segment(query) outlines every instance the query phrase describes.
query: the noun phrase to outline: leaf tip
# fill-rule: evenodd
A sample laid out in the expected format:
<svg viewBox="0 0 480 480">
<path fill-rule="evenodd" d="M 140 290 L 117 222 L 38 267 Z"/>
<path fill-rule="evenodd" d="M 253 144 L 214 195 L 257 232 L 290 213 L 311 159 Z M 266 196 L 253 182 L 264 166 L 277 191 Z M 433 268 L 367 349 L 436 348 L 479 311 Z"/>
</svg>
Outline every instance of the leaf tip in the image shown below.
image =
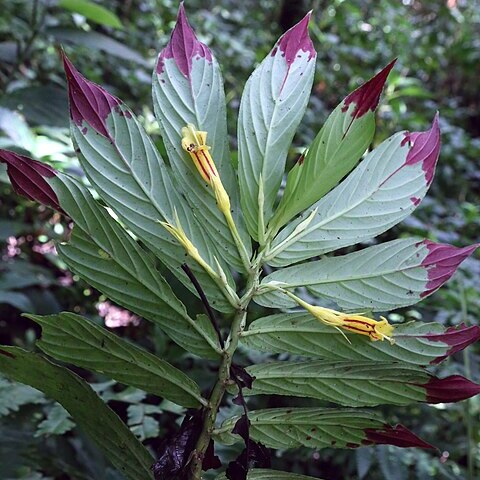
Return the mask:
<svg viewBox="0 0 480 480">
<path fill-rule="evenodd" d="M 445 354 L 436 358 L 430 362 L 433 365 L 440 363 L 450 356 L 464 349 L 468 346 L 480 340 L 480 327 L 475 325 L 467 327 L 464 323 L 460 325 L 447 328 L 444 333 L 436 334 L 431 333 L 424 336 L 430 341 L 444 343 L 450 347 Z"/>
<path fill-rule="evenodd" d="M 407 142 L 410 144 L 410 149 L 407 155 L 406 165 L 413 165 L 421 162 L 422 169 L 425 175 L 427 186 L 431 184 L 435 171 L 436 166 L 439 156 L 441 143 L 439 121 L 439 113 L 437 112 L 434 118 L 430 129 L 424 132 L 407 132 L 402 143 Z"/>
<path fill-rule="evenodd" d="M 316 57 L 316 53 L 308 31 L 308 26 L 312 13 L 312 9 L 297 24 L 292 27 L 280 38 L 272 52 L 272 56 L 275 56 L 278 51 L 281 52 L 288 66 L 292 64 L 298 56 L 298 52 L 302 51 L 308 54 L 308 61 Z"/>
<path fill-rule="evenodd" d="M 183 1 L 180 4 L 176 23 L 167 46 L 160 52 L 157 62 L 156 71 L 159 76 L 164 72 L 166 59 L 173 59 L 181 73 L 188 79 L 190 79 L 194 58 L 203 58 L 210 63 L 212 62 L 212 54 L 208 47 L 197 39 L 195 33 L 188 20 L 185 10 Z"/>
<path fill-rule="evenodd" d="M 436 243 L 425 239 L 422 243 L 426 246 L 428 252 L 423 260 L 421 265 L 427 269 L 427 282 L 424 291 L 420 294 L 420 298 L 424 298 L 437 290 L 451 278 L 458 268 L 460 264 L 478 248 L 480 244 L 475 244 L 461 248 L 446 244 Z"/>
<path fill-rule="evenodd" d="M 31 200 L 39 202 L 62 212 L 57 195 L 49 184 L 46 179 L 56 176 L 56 171 L 48 165 L 11 151 L 0 149 L 0 163 L 5 163 L 7 166 L 7 172 L 15 192 Z"/>
<path fill-rule="evenodd" d="M 436 449 L 435 447 L 423 440 L 404 426 L 400 424 L 393 426 L 387 424 L 382 428 L 377 429 L 369 428 L 365 429 L 366 438 L 362 442 L 363 445 L 391 445 L 404 448 L 414 447 L 428 449 Z"/>
<path fill-rule="evenodd" d="M 439 403 L 447 403 L 458 402 L 472 397 L 480 393 L 480 385 L 477 384 L 460 375 L 452 375 L 442 379 L 432 376 L 426 384 L 418 385 L 425 388 L 427 397 L 425 402 L 434 404 Z"/>
<path fill-rule="evenodd" d="M 342 111 L 346 112 L 352 103 L 356 105 L 352 113 L 353 119 L 357 119 L 363 116 L 369 111 L 375 111 L 379 103 L 380 97 L 389 74 L 398 59 L 395 58 L 377 74 L 372 78 L 348 95 L 344 100 L 344 104 Z"/>
<path fill-rule="evenodd" d="M 68 92 L 70 108 L 70 115 L 75 124 L 82 127 L 84 121 L 88 124 L 98 133 L 106 137 L 109 136 L 106 123 L 107 118 L 112 111 L 120 105 L 120 101 L 97 84 L 88 80 L 76 69 L 62 49 L 61 53 L 68 86 Z M 85 127 L 83 127 L 81 132 L 86 133 Z"/>
</svg>

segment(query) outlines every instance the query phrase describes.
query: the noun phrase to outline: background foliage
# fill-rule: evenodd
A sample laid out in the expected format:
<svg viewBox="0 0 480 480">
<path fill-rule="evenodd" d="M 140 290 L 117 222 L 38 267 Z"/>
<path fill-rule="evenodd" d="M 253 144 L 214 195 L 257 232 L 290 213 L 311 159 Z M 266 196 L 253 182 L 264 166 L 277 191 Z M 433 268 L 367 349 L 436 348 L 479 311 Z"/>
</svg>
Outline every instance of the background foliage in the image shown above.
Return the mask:
<svg viewBox="0 0 480 480">
<path fill-rule="evenodd" d="M 241 91 L 255 64 L 266 55 L 277 37 L 308 10 L 315 8 L 310 30 L 319 55 L 312 99 L 289 156 L 290 166 L 320 128 L 329 113 L 345 95 L 397 56 L 399 61 L 391 75 L 377 119 L 375 145 L 399 129 L 423 130 L 440 109 L 443 146 L 436 178 L 429 195 L 414 216 L 377 239 L 382 241 L 414 234 L 462 246 L 478 241 L 480 176 L 476 161 L 480 153 L 480 101 L 478 82 L 480 8 L 477 1 L 344 1 L 282 2 L 270 1 L 188 1 L 186 8 L 200 38 L 214 50 L 225 74 L 230 133 L 234 132 Z M 69 140 L 65 82 L 56 48 L 60 43 L 84 74 L 123 99 L 140 116 L 148 131 L 159 141 L 150 98 L 151 72 L 157 51 L 165 45 L 179 6 L 174 0 L 133 0 L 100 2 L 106 11 L 93 10 L 90 2 L 6 0 L 0 20 L 0 146 L 28 154 L 74 174 L 80 172 Z M 40 328 L 19 313 L 51 314 L 66 310 L 82 313 L 130 338 L 191 374 L 201 388 L 207 389 L 209 378 L 197 362 L 149 324 L 110 303 L 66 270 L 56 255 L 50 238 L 63 239 L 71 227 L 57 214 L 13 194 L 4 172 L 0 169 L 0 342 L 31 348 Z M 311 452 L 300 450 L 294 455 L 277 454 L 273 467 L 324 478 L 419 479 L 474 479 L 480 470 L 480 401 L 478 397 L 460 404 L 430 408 L 418 405 L 388 411 L 389 418 L 407 419 L 414 431 L 449 453 L 440 458 L 438 453 L 382 447 L 373 450 Z M 0 474 L 2 479 L 121 479 L 103 460 L 62 408 L 32 389 L 0 378 Z M 87 378 L 140 438 L 155 451 L 163 435 L 175 428 L 180 408 L 168 402 L 90 374 Z M 480 262 L 477 257 L 468 260 L 452 282 L 414 310 L 408 309 L 391 315 L 391 322 L 411 318 L 440 321 L 447 325 L 478 322 L 480 310 Z M 448 361 L 444 374 L 463 374 L 476 382 L 480 381 L 478 346 Z M 252 409 L 279 406 L 274 396 L 253 401 Z M 261 354 L 243 348 L 244 360 L 254 360 Z M 220 451 L 226 460 L 236 456 L 232 446 Z M 262 316 L 260 306 L 253 315 Z"/>
</svg>

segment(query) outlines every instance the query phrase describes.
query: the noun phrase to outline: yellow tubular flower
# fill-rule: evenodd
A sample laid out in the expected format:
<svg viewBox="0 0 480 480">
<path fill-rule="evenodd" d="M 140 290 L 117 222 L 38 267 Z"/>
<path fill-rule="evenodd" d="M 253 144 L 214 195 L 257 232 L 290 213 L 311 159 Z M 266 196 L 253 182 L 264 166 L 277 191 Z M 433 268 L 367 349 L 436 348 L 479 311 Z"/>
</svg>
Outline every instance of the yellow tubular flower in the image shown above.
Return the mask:
<svg viewBox="0 0 480 480">
<path fill-rule="evenodd" d="M 369 336 L 372 341 L 384 340 L 386 339 L 393 343 L 392 334 L 393 336 L 394 327 L 383 317 L 378 321 L 359 314 L 347 314 L 319 307 L 313 307 L 316 313 L 310 312 L 318 319 L 324 323 L 333 325 L 348 331 L 359 334 Z M 335 315 L 335 320 L 330 322 L 331 315 Z"/>
<path fill-rule="evenodd" d="M 226 216 L 231 217 L 230 204 L 230 200 L 228 194 L 223 186 L 222 182 L 218 176 L 212 176 L 212 187 L 215 194 L 216 199 L 218 207 L 222 213 Z M 229 218 L 226 219 L 229 220 Z"/>
<path fill-rule="evenodd" d="M 355 333 L 368 336 L 373 341 L 382 341 L 386 339 L 391 343 L 394 344 L 393 336 L 394 326 L 389 324 L 387 320 L 383 317 L 378 321 L 357 313 L 353 314 L 348 314 L 322 307 L 309 304 L 290 292 L 280 288 L 280 290 L 294 300 L 320 321 L 325 324 L 331 326 Z"/>
<path fill-rule="evenodd" d="M 193 258 L 207 273 L 216 283 L 223 292 L 225 296 L 230 302 L 234 308 L 238 308 L 239 304 L 239 299 L 235 291 L 229 285 L 225 274 L 221 266 L 215 258 L 219 272 L 216 272 L 202 257 L 197 249 L 187 236 L 180 223 L 176 210 L 174 210 L 174 224 L 162 221 L 158 221 L 184 248 L 189 256 Z"/>
<path fill-rule="evenodd" d="M 178 240 L 180 244 L 184 247 L 188 255 L 194 259 L 201 264 L 205 263 L 202 258 L 197 249 L 190 240 L 187 236 L 180 223 L 176 210 L 175 209 L 174 214 L 175 225 L 170 223 L 161 221 L 159 222 L 172 236 Z"/>
<path fill-rule="evenodd" d="M 190 124 L 182 128 L 182 139 L 181 143 L 182 147 L 190 156 L 195 166 L 202 177 L 212 188 L 215 195 L 218 208 L 224 215 L 240 254 L 246 269 L 250 269 L 250 260 L 244 245 L 237 230 L 231 211 L 231 206 L 229 196 L 223 185 L 211 155 L 209 151 L 211 147 L 206 145 L 207 132 L 197 130 L 194 125 Z"/>
<path fill-rule="evenodd" d="M 214 162 L 209 151 L 211 147 L 206 145 L 207 132 L 197 130 L 192 124 L 188 124 L 186 127 L 182 128 L 182 148 L 188 152 L 195 166 L 202 177 L 213 189 L 220 211 L 226 215 L 230 215 L 230 199 L 222 183 Z"/>
<path fill-rule="evenodd" d="M 218 172 L 209 151 L 210 147 L 206 145 L 207 132 L 199 131 L 192 124 L 188 124 L 186 127 L 182 128 L 182 148 L 188 152 L 201 176 L 208 184 L 212 184 L 212 177 L 218 177 Z"/>
</svg>

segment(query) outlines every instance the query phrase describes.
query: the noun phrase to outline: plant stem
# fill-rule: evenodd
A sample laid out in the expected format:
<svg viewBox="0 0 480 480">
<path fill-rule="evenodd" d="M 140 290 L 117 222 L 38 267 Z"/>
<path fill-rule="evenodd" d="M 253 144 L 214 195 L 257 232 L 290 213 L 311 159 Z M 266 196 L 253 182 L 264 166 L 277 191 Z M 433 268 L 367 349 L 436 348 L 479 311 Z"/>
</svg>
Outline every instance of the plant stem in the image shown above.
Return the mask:
<svg viewBox="0 0 480 480">
<path fill-rule="evenodd" d="M 205 409 L 205 413 L 203 426 L 191 459 L 189 480 L 202 480 L 202 469 L 205 453 L 210 443 L 211 438 L 215 425 L 216 417 L 228 384 L 230 380 L 230 370 L 234 354 L 238 346 L 239 339 L 245 327 L 248 306 L 257 288 L 261 269 L 261 258 L 259 258 L 255 266 L 250 269 L 244 294 L 241 298 L 232 323 L 230 332 L 225 345 L 217 379 L 211 393 L 208 406 Z"/>
<path fill-rule="evenodd" d="M 246 309 L 239 309 L 234 318 L 227 346 L 224 352 L 217 380 L 211 394 L 208 407 L 206 409 L 202 431 L 197 442 L 195 450 L 192 456 L 190 471 L 190 480 L 201 480 L 203 459 L 211 439 L 212 432 L 215 426 L 216 417 L 230 378 L 230 369 L 233 356 L 238 344 L 240 334 L 244 327 L 246 316 Z"/>
<path fill-rule="evenodd" d="M 224 213 L 226 220 L 233 238 L 236 245 L 244 266 L 247 272 L 251 271 L 250 259 L 245 246 L 239 234 L 235 223 L 230 211 Z"/>
</svg>

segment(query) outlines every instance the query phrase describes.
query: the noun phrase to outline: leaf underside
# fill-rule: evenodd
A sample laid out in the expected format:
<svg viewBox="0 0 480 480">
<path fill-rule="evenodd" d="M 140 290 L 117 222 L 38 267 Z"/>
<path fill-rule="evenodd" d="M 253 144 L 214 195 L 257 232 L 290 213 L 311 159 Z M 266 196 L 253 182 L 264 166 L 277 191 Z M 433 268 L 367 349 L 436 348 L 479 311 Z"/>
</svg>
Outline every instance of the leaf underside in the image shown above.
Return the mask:
<svg viewBox="0 0 480 480">
<path fill-rule="evenodd" d="M 245 395 L 265 394 L 315 398 L 350 407 L 376 406 L 382 404 L 405 405 L 416 402 L 427 401 L 426 389 L 420 386 L 428 382 L 429 376 L 424 369 L 407 364 L 364 361 L 356 361 L 330 362 L 322 360 L 305 362 L 275 362 L 247 367 L 247 372 L 255 378 L 252 390 L 245 389 Z"/>
<path fill-rule="evenodd" d="M 375 414 L 360 410 L 349 410 L 313 408 L 279 408 L 253 411 L 248 414 L 251 422 L 250 433 L 252 438 L 271 448 L 282 449 L 296 448 L 302 446 L 313 448 L 324 448 L 328 447 L 345 448 L 351 445 L 360 445 L 365 438 L 365 428 L 380 428 L 383 424 L 382 418 Z M 215 433 L 217 440 L 228 445 L 241 441 L 239 436 L 231 433 L 237 418 L 233 418 L 225 421 Z"/>
<path fill-rule="evenodd" d="M 106 209 L 96 202 L 86 188 L 76 180 L 64 174 L 58 174 L 51 182 L 64 208 L 76 223 L 69 243 L 58 245 L 59 255 L 72 270 L 112 300 L 139 315 L 157 324 L 177 343 L 184 348 L 200 356 L 216 358 L 217 354 L 212 347 L 216 342 L 214 333 L 203 328 L 188 316 L 185 308 L 157 269 L 152 255 L 142 249 L 134 240 L 108 213 Z"/>
<path fill-rule="evenodd" d="M 427 365 L 445 357 L 453 347 L 447 343 L 447 337 L 445 329 L 440 324 L 432 323 L 411 322 L 396 326 L 394 336 L 395 341 L 393 345 L 385 341 L 372 342 L 367 336 L 353 334 L 346 332 L 349 342 L 335 329 L 321 323 L 308 313 L 293 313 L 272 315 L 256 320 L 250 324 L 249 329 L 242 334 L 241 341 L 251 348 L 272 353 L 283 353 L 287 352 L 315 359 L 344 360 L 359 361 L 368 360 L 382 362 L 400 361 L 414 365 Z M 475 341 L 479 336 L 473 336 L 469 342 Z M 443 334 L 445 341 L 441 340 Z"/>
</svg>

